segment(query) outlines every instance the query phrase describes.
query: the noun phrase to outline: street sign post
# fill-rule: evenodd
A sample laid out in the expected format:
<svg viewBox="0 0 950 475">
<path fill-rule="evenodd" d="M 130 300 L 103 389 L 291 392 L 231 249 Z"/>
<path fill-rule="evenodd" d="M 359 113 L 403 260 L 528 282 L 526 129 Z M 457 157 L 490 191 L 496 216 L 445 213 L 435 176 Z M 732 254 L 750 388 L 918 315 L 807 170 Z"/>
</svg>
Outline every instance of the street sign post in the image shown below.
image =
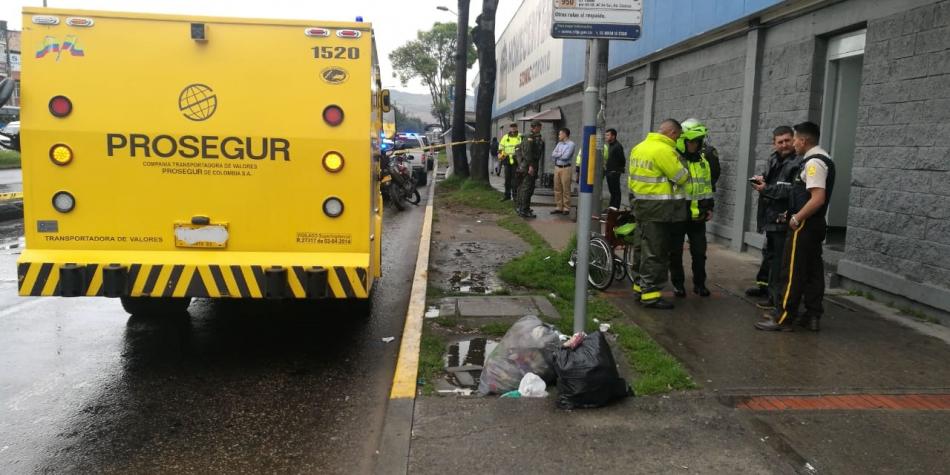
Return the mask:
<svg viewBox="0 0 950 475">
<path fill-rule="evenodd" d="M 608 40 L 635 40 L 640 38 L 642 17 L 642 0 L 553 0 L 551 36 L 555 38 L 588 38 L 588 50 L 582 107 L 583 140 L 581 157 L 577 212 L 577 258 L 575 263 L 574 332 L 584 331 L 586 320 L 586 307 L 591 217 L 592 206 L 600 204 L 599 171 L 603 166 L 600 148 L 597 143 L 597 114 L 606 104 L 600 104 L 600 88 L 606 89 Z"/>
<path fill-rule="evenodd" d="M 552 28 L 552 37 L 562 38 L 637 40 L 641 34 L 642 12 L 642 0 L 554 0 Z"/>
</svg>

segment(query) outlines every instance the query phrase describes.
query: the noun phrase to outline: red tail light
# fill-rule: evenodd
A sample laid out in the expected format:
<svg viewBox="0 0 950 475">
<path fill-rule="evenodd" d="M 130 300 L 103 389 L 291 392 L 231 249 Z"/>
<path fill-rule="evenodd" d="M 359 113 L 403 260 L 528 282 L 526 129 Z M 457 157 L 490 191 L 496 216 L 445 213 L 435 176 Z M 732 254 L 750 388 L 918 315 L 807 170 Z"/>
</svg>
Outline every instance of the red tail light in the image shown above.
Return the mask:
<svg viewBox="0 0 950 475">
<path fill-rule="evenodd" d="M 56 117 L 64 117 L 70 114 L 72 109 L 71 101 L 66 97 L 58 94 L 51 99 L 48 105 L 50 113 Z"/>
<path fill-rule="evenodd" d="M 330 30 L 323 28 L 306 28 L 305 31 L 306 36 L 313 37 L 328 37 L 330 34 Z"/>
<path fill-rule="evenodd" d="M 338 30 L 336 34 L 341 38 L 360 38 L 362 33 L 358 30 L 352 30 L 346 29 L 344 30 Z"/>
<path fill-rule="evenodd" d="M 343 122 L 344 118 L 344 114 L 343 109 L 336 105 L 328 105 L 323 111 L 323 118 L 325 122 L 329 125 L 334 127 L 339 125 Z"/>
</svg>

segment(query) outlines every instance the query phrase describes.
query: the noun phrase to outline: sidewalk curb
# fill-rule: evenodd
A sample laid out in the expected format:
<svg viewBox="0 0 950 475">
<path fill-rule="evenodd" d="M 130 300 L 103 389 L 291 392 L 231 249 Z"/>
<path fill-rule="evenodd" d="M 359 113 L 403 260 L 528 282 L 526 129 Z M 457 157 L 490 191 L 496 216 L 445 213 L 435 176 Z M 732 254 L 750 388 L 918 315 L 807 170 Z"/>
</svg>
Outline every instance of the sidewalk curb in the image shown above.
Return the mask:
<svg viewBox="0 0 950 475">
<path fill-rule="evenodd" d="M 433 171 L 433 179 L 429 187 L 425 213 L 410 296 L 390 395 L 386 410 L 374 473 L 379 474 L 406 474 L 408 470 L 409 453 L 418 373 L 418 365 L 423 317 L 425 310 L 428 273 L 428 267 L 434 205 L 435 177 L 439 168 L 437 163 Z"/>
</svg>

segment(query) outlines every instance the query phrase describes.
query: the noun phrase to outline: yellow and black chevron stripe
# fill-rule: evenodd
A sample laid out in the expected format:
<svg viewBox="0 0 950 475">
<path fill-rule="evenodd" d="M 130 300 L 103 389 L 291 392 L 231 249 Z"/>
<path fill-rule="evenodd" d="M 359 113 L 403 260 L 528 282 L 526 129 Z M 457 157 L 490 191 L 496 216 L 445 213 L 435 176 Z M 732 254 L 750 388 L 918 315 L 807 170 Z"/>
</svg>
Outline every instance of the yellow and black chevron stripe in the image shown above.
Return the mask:
<svg viewBox="0 0 950 475">
<path fill-rule="evenodd" d="M 124 295 L 131 296 L 220 298 L 263 298 L 265 294 L 265 271 L 269 266 L 254 265 L 250 266 L 137 264 L 127 265 L 127 286 Z M 18 268 L 18 287 L 20 296 L 53 296 L 62 295 L 60 288 L 60 263 L 19 263 Z M 327 298 L 367 298 L 368 292 L 367 269 L 359 267 L 327 267 Z M 88 264 L 83 267 L 85 296 L 103 296 L 103 264 Z M 287 298 L 306 298 L 306 272 L 303 266 L 287 267 Z"/>
</svg>

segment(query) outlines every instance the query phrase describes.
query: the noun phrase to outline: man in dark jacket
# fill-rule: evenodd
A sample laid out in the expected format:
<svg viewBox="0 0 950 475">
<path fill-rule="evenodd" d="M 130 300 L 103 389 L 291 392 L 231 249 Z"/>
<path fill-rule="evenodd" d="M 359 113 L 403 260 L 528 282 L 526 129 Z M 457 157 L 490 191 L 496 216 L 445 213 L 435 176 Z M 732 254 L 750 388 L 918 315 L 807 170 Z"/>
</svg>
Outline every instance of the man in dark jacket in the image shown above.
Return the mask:
<svg viewBox="0 0 950 475">
<path fill-rule="evenodd" d="M 612 128 L 606 130 L 605 135 L 606 144 L 605 147 L 605 176 L 610 196 L 610 202 L 609 207 L 614 210 L 618 210 L 621 204 L 621 197 L 620 178 L 626 165 L 626 161 L 622 144 L 617 141 L 617 131 Z"/>
<path fill-rule="evenodd" d="M 762 250 L 762 262 L 756 278 L 756 287 L 745 290 L 747 295 L 764 297 L 756 306 L 763 309 L 770 309 L 774 307 L 776 297 L 782 258 L 788 227 L 785 221 L 785 213 L 788 208 L 793 172 L 800 164 L 800 159 L 796 157 L 793 145 L 793 130 L 787 126 L 780 126 L 773 130 L 773 152 L 768 160 L 767 167 L 763 174 L 753 177 L 756 181 L 751 185 L 759 193 L 757 215 L 757 231 L 765 233 L 766 240 Z"/>
</svg>

